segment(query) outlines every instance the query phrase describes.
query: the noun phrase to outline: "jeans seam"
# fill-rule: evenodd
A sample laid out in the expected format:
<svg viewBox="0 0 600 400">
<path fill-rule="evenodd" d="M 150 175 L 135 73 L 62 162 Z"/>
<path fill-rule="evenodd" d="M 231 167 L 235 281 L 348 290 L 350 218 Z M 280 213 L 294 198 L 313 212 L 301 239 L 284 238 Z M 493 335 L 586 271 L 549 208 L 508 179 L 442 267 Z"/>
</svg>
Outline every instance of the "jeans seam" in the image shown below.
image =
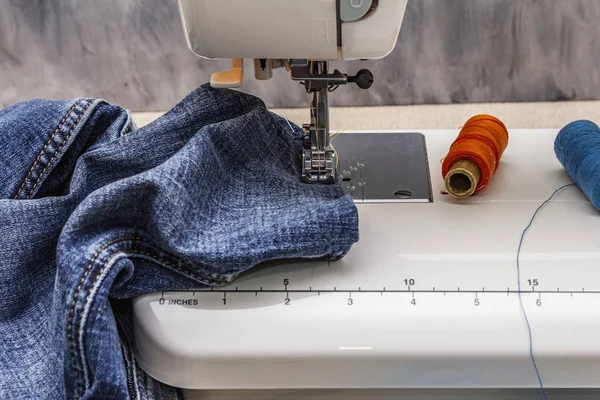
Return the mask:
<svg viewBox="0 0 600 400">
<path fill-rule="evenodd" d="M 26 200 L 30 198 L 35 192 L 35 190 L 44 175 L 50 167 L 52 163 L 60 153 L 65 144 L 67 143 L 75 129 L 77 128 L 82 118 L 93 102 L 88 101 L 76 120 L 71 127 L 68 133 L 66 134 L 58 148 L 54 153 L 49 161 L 45 167 L 39 175 L 34 184 L 28 195 L 26 196 Z"/>
<path fill-rule="evenodd" d="M 87 377 L 87 368 L 85 365 L 85 357 L 83 353 L 83 343 L 80 343 L 79 349 L 81 354 L 77 353 L 76 337 L 80 337 L 82 332 L 85 327 L 85 322 L 82 317 L 74 333 L 76 303 L 80 296 L 85 282 L 94 266 L 101 252 L 110 246 L 120 242 L 139 242 L 151 246 L 154 250 L 183 263 L 190 264 L 178 256 L 176 256 L 165 252 L 157 248 L 153 243 L 139 236 L 131 236 L 129 237 L 123 237 L 112 240 L 98 247 L 86 269 L 73 296 L 68 317 L 67 332 L 67 336 L 71 353 L 70 356 L 73 368 L 75 371 L 75 397 L 79 397 L 80 389 L 85 390 L 87 382 L 80 382 L 80 377 L 78 363 L 80 361 L 83 374 Z M 119 254 L 144 256 L 157 263 L 170 268 L 186 276 L 205 284 L 214 285 L 220 285 L 229 282 L 230 278 L 219 277 L 207 275 L 203 277 L 192 272 L 185 270 L 174 263 L 165 260 L 165 257 L 155 255 L 146 251 L 131 249 L 126 250 L 118 249 L 108 255 L 85 298 L 83 304 L 84 312 L 96 285 L 98 281 L 105 271 L 109 263 Z"/>
<path fill-rule="evenodd" d="M 108 242 L 99 247 L 94 254 L 83 275 L 74 293 L 68 317 L 67 330 L 67 339 L 69 343 L 71 360 L 75 373 L 76 398 L 79 391 L 79 370 L 76 361 L 76 355 L 74 341 L 74 336 L 72 331 L 74 323 L 75 306 L 84 283 L 94 263 L 102 250 L 117 242 L 134 239 L 131 237 L 129 238 L 119 238 Z"/>
<path fill-rule="evenodd" d="M 126 373 L 128 391 L 130 395 L 135 394 L 135 400 L 141 400 L 142 398 L 139 387 L 136 364 L 132 350 L 132 344 L 129 336 L 131 333 L 127 328 L 121 317 L 115 316 L 115 320 L 117 325 L 118 333 L 120 337 L 120 344 L 122 351 Z"/>
<path fill-rule="evenodd" d="M 15 201 L 19 197 L 26 183 L 31 179 L 31 175 L 39 162 L 42 156 L 44 155 L 47 148 L 52 142 L 57 134 L 59 133 L 62 127 L 68 118 L 72 113 L 76 107 L 80 104 L 81 100 L 74 102 L 73 105 L 64 116 L 48 140 L 43 147 L 32 165 L 14 197 Z"/>
<path fill-rule="evenodd" d="M 128 389 L 131 394 L 135 393 L 135 399 L 137 400 L 141 398 L 136 375 L 137 375 L 134 364 L 135 362 L 129 355 L 129 349 L 127 349 L 125 345 L 121 344 L 122 352 L 125 364 Z"/>
<path fill-rule="evenodd" d="M 131 118 L 131 116 L 129 116 L 129 121 L 126 128 L 123 132 L 121 136 L 125 136 L 130 133 L 132 127 L 133 121 Z"/>
</svg>

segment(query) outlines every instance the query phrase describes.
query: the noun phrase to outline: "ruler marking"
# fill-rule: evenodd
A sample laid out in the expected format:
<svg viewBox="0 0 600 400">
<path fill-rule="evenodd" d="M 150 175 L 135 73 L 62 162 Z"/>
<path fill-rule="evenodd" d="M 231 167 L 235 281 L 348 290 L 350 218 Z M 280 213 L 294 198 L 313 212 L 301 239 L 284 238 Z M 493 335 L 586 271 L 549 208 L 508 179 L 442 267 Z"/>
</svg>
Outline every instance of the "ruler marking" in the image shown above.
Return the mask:
<svg viewBox="0 0 600 400">
<path fill-rule="evenodd" d="M 333 289 L 318 290 L 310 288 L 308 289 L 295 289 L 291 290 L 279 289 L 264 289 L 261 286 L 258 292 L 269 293 L 313 293 L 318 291 L 318 293 L 332 293 L 347 292 L 364 294 L 369 293 L 437 293 L 441 292 L 455 294 L 469 294 L 482 293 L 480 289 L 474 290 L 467 290 L 463 289 L 451 290 L 445 290 L 437 288 L 429 289 L 394 290 L 382 289 L 374 289 L 338 290 L 337 287 Z M 191 293 L 195 296 L 195 293 L 208 293 L 212 292 L 217 293 L 235 292 L 242 293 L 256 293 L 257 289 L 216 289 L 211 287 L 210 289 L 178 290 L 170 290 L 161 292 L 161 296 L 172 293 Z M 579 294 L 600 294 L 600 290 L 587 290 L 584 288 L 578 291 L 565 291 L 558 288 L 555 290 L 521 291 L 522 294 Z M 512 290 L 485 290 L 485 294 L 518 294 L 519 290 Z"/>
</svg>

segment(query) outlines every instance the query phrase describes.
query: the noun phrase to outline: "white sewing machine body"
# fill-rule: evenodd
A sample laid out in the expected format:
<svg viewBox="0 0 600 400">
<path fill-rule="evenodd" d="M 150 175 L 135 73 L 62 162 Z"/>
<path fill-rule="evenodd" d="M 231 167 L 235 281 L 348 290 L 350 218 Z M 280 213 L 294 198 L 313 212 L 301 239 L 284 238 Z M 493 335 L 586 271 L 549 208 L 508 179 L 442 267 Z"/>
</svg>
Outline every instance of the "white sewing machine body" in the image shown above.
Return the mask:
<svg viewBox="0 0 600 400">
<path fill-rule="evenodd" d="M 443 194 L 444 186 L 439 164 L 459 131 L 425 131 L 433 201 L 363 202 L 358 199 L 361 238 L 348 255 L 339 262 L 279 262 L 252 270 L 228 287 L 208 291 L 156 293 L 134 300 L 136 357 L 142 368 L 159 380 L 175 386 L 190 389 L 287 388 L 535 388 L 538 384 L 529 354 L 527 330 L 519 304 L 516 261 L 518 239 L 536 208 L 557 188 L 571 181 L 554 155 L 553 144 L 557 131 L 511 131 L 511 141 L 492 184 L 483 192 L 462 202 Z M 600 216 L 576 187 L 569 187 L 544 209 L 525 239 L 522 255 L 521 276 L 524 303 L 533 329 L 534 350 L 546 387 L 600 387 L 600 341 L 596 340 L 600 322 L 600 238 Z"/>
<path fill-rule="evenodd" d="M 189 47 L 196 55 L 208 58 L 294 59 L 306 59 L 324 61 L 384 58 L 395 47 L 408 0 L 340 0 L 341 13 L 337 12 L 337 0 L 180 0 L 179 4 L 185 33 Z"/>
</svg>

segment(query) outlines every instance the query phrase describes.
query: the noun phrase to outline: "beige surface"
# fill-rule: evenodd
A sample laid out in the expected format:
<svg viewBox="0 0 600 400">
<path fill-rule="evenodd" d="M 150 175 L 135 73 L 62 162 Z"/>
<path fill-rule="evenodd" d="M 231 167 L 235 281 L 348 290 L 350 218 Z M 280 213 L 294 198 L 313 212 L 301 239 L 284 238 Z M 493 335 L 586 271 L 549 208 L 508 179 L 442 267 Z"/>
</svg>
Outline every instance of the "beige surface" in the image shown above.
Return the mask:
<svg viewBox="0 0 600 400">
<path fill-rule="evenodd" d="M 391 129 L 437 129 L 458 128 L 471 117 L 477 114 L 484 113 L 491 114 L 499 118 L 510 128 L 561 128 L 568 123 L 577 119 L 589 119 L 600 123 L 600 101 L 588 101 L 584 102 L 524 103 L 471 104 L 451 105 L 432 105 L 346 108 L 331 108 L 331 130 L 366 129 L 380 130 Z M 285 116 L 299 125 L 308 121 L 308 109 L 275 109 L 274 111 Z M 133 113 L 134 119 L 139 126 L 145 125 L 159 116 L 163 113 Z"/>
</svg>

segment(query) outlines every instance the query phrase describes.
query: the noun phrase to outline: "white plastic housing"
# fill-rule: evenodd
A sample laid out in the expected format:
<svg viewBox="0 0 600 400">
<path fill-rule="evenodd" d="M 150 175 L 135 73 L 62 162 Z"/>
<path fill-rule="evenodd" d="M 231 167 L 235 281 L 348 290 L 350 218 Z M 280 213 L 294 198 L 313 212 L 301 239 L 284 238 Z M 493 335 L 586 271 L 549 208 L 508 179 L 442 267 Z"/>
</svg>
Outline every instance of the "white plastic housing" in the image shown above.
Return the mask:
<svg viewBox="0 0 600 400">
<path fill-rule="evenodd" d="M 385 57 L 394 49 L 404 15 L 407 0 L 379 0 L 379 4 L 375 12 L 356 22 L 346 22 L 342 24 L 342 47 L 338 52 L 337 41 L 337 23 L 336 0 L 178 0 L 188 46 L 196 55 L 207 58 L 255 58 L 284 59 L 297 58 L 317 60 L 336 60 L 375 59 Z"/>
<path fill-rule="evenodd" d="M 461 202 L 445 195 L 440 162 L 459 131 L 425 131 L 434 203 L 359 204 L 360 240 L 345 258 L 338 262 L 279 263 L 251 271 L 229 286 L 227 295 L 217 292 L 155 293 L 133 300 L 136 358 L 142 368 L 157 379 L 174 386 L 191 389 L 344 388 L 412 388 L 539 387 L 530 357 L 528 334 L 517 293 L 517 269 L 515 260 L 519 237 L 536 209 L 555 189 L 571 181 L 554 155 L 553 144 L 557 130 L 510 131 L 511 142 L 491 185 L 481 193 Z M 578 188 L 570 186 L 542 210 L 526 236 L 521 255 L 521 286 L 533 336 L 533 346 L 541 376 L 547 387 L 600 387 L 600 268 L 600 217 Z"/>
</svg>

